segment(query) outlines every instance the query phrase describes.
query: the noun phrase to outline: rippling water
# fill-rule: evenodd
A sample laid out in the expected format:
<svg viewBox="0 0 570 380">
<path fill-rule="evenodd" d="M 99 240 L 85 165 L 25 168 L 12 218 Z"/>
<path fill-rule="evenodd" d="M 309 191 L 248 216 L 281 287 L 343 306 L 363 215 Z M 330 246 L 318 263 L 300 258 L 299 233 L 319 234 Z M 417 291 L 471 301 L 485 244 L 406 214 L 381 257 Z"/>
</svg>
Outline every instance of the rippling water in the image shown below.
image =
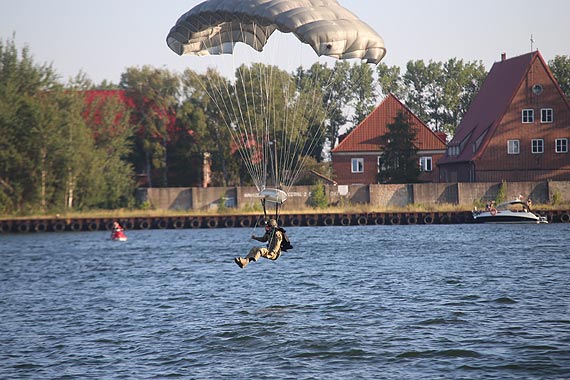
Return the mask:
<svg viewBox="0 0 570 380">
<path fill-rule="evenodd" d="M 256 243 L 248 239 L 251 229 L 128 231 L 128 243 L 110 242 L 107 233 L 54 233 L 0 236 L 0 378 L 8 379 L 410 379 L 570 379 L 570 225 L 458 225 L 289 228 L 295 249 L 275 262 L 262 260 L 241 271 L 233 262 L 233 256 L 243 255 Z"/>
</svg>

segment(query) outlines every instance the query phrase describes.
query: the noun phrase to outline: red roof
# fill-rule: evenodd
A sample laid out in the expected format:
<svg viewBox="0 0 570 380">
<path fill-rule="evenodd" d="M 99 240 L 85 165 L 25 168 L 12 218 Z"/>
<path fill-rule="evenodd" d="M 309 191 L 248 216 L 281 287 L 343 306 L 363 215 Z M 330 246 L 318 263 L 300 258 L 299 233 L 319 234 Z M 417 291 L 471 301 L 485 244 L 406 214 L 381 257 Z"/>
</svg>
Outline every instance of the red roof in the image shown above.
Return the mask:
<svg viewBox="0 0 570 380">
<path fill-rule="evenodd" d="M 417 131 L 417 138 L 416 145 L 419 150 L 441 150 L 445 149 L 445 140 L 429 128 L 418 118 L 401 102 L 392 94 L 390 94 L 344 139 L 332 151 L 332 153 L 349 152 L 379 152 L 382 141 L 382 136 L 388 132 L 387 125 L 393 123 L 398 111 L 401 111 L 408 114 L 412 125 Z"/>
<path fill-rule="evenodd" d="M 540 53 L 537 51 L 495 63 L 491 69 L 480 90 L 456 130 L 456 134 L 449 143 L 448 147 L 460 146 L 460 154 L 456 156 L 444 156 L 437 165 L 449 163 L 468 162 L 481 157 L 487 144 L 497 129 L 531 67 L 537 59 L 546 67 L 554 83 L 556 82 Z M 478 142 L 478 151 L 473 152 L 473 143 Z"/>
</svg>

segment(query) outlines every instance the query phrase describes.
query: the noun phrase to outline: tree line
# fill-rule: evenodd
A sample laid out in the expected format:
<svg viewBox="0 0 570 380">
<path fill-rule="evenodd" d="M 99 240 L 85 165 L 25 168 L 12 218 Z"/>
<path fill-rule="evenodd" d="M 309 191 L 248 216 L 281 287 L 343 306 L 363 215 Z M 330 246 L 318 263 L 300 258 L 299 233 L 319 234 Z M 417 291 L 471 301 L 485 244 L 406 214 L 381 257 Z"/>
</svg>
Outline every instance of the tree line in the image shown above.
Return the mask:
<svg viewBox="0 0 570 380">
<path fill-rule="evenodd" d="M 236 68 L 235 78 L 226 78 L 212 68 L 201 74 L 188 69 L 181 73 L 148 66 L 126 68 L 117 84 L 105 81 L 94 85 L 84 72 L 63 84 L 52 65 L 36 63 L 28 48 L 18 49 L 13 39 L 0 40 L 0 214 L 63 211 L 67 209 L 119 208 L 135 206 L 133 193 L 142 178 L 148 186 L 200 186 L 202 179 L 201 167 L 206 152 L 212 159 L 212 186 L 246 185 L 250 183 L 223 119 L 225 115 L 216 103 L 209 86 L 221 82 L 228 91 L 223 96 L 247 99 L 235 84 L 247 80 L 252 87 L 263 85 L 253 75 L 245 76 L 242 72 L 256 70 L 255 65 Z M 381 64 L 374 68 L 369 65 L 339 61 L 332 67 L 317 63 L 308 68 L 301 67 L 290 73 L 271 66 L 258 64 L 272 70 L 276 79 L 269 86 L 281 86 L 292 82 L 296 101 L 307 102 L 323 119 L 324 133 L 315 144 L 302 153 L 310 158 L 309 167 L 330 175 L 330 165 L 326 155 L 344 129 L 354 127 L 369 114 L 382 96 L 392 92 L 433 129 L 446 132 L 451 135 L 486 75 L 482 62 L 468 62 L 455 58 L 445 62 L 410 61 L 403 73 L 399 67 Z M 550 64 L 562 87 L 568 93 L 570 85 L 570 58 L 558 55 Z M 301 182 L 311 184 L 312 178 L 304 177 Z"/>
</svg>

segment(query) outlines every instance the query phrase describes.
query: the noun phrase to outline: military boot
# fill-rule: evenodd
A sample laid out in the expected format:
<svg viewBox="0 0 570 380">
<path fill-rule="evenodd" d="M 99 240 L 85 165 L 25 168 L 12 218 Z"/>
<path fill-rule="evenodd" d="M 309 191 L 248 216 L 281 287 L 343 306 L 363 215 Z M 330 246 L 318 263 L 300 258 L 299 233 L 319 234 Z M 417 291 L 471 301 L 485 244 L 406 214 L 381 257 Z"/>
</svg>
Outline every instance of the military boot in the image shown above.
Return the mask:
<svg viewBox="0 0 570 380">
<path fill-rule="evenodd" d="M 238 257 L 234 259 L 235 263 L 241 268 L 245 268 L 247 265 L 249 261 L 246 259 L 239 257 Z"/>
</svg>

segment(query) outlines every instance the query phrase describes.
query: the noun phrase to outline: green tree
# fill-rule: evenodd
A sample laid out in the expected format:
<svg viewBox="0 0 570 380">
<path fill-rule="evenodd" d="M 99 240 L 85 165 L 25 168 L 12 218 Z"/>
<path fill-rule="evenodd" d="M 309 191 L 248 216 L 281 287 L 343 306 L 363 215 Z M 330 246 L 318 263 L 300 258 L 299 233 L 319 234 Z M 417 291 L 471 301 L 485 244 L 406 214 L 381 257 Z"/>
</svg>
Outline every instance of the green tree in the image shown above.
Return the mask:
<svg viewBox="0 0 570 380">
<path fill-rule="evenodd" d="M 56 159 L 51 153 L 52 149 L 58 150 L 61 146 L 56 139 L 58 121 L 57 106 L 51 97 L 45 95 L 61 88 L 57 81 L 57 75 L 50 65 L 39 65 L 34 62 L 26 46 L 19 52 L 13 39 L 0 40 L 0 203 L 0 210 L 7 212 L 20 212 L 39 207 L 45 209 L 49 206 L 52 195 L 57 193 L 51 191 L 55 182 L 52 169 Z"/>
<path fill-rule="evenodd" d="M 106 144 L 101 130 L 92 129 L 85 112 L 84 90 L 93 86 L 82 72 L 65 87 L 57 82 L 57 76 L 50 66 L 34 63 L 26 48 L 19 52 L 11 40 L 0 44 L 0 212 L 12 213 L 43 212 L 68 209 L 119 205 L 105 191 L 105 186 L 116 188 L 124 199 L 132 196 L 132 186 L 122 187 L 117 184 L 121 181 L 132 181 L 132 170 L 113 170 L 113 167 L 129 168 L 123 159 L 128 149 L 123 140 L 107 138 Z M 116 113 L 108 117 L 115 121 L 119 117 Z M 116 154 L 110 154 L 112 143 Z"/>
<path fill-rule="evenodd" d="M 326 208 L 329 204 L 325 186 L 321 182 L 311 186 L 311 193 L 307 203 L 314 208 Z"/>
<path fill-rule="evenodd" d="M 205 153 L 210 153 L 212 162 L 213 185 L 228 186 L 232 179 L 239 180 L 238 165 L 232 158 L 230 149 L 231 139 L 227 126 L 230 122 L 232 112 L 224 106 L 231 103 L 229 98 L 233 97 L 234 90 L 229 81 L 221 76 L 217 71 L 210 69 L 204 74 L 200 75 L 191 70 L 186 70 L 181 77 L 182 87 L 182 105 L 179 111 L 178 119 L 191 138 L 185 139 L 181 148 L 187 152 L 188 158 L 200 168 Z M 200 183 L 202 170 L 195 170 L 194 183 Z"/>
<path fill-rule="evenodd" d="M 131 117 L 131 109 L 128 103 L 128 99 L 123 97 L 120 92 L 112 92 L 95 96 L 90 102 L 85 99 L 83 101 L 84 108 L 82 112 L 83 117 L 92 135 L 94 152 L 95 156 L 91 162 L 90 171 L 93 177 L 85 196 L 84 204 L 90 207 L 109 208 L 127 207 L 133 203 L 134 184 L 134 168 L 127 160 L 132 154 L 133 137 L 135 130 L 130 121 Z"/>
<path fill-rule="evenodd" d="M 379 87 L 384 95 L 392 93 L 407 105 L 416 115 L 433 129 L 453 135 L 455 130 L 486 77 L 486 71 L 481 62 L 465 62 L 460 59 L 454 58 L 444 62 L 429 61 L 427 65 L 423 60 L 409 61 L 406 67 L 406 71 L 402 75 L 398 66 L 389 67 L 382 63 L 378 65 L 377 70 Z"/>
<path fill-rule="evenodd" d="M 350 90 L 347 79 L 350 75 L 350 64 L 345 61 L 338 61 L 333 68 L 329 68 L 326 64 L 315 63 L 307 71 L 300 66 L 294 74 L 294 79 L 300 92 L 306 95 L 306 101 L 314 110 L 319 112 L 319 118 L 315 119 L 314 123 L 323 126 L 323 134 L 319 138 L 315 145 L 312 156 L 319 162 L 322 158 L 322 153 L 327 141 L 332 145 L 338 137 L 340 128 L 348 122 L 348 118 L 343 109 L 344 105 L 348 104 L 350 100 Z"/>
<path fill-rule="evenodd" d="M 393 120 L 395 121 L 387 126 L 388 132 L 382 136 L 383 144 L 380 148 L 382 153 L 379 159 L 379 170 L 378 179 L 380 183 L 412 183 L 418 181 L 420 173 L 416 144 L 416 132 L 411 125 L 408 114 L 400 111 Z"/>
<path fill-rule="evenodd" d="M 155 184 L 162 186 L 168 186 L 168 144 L 171 137 L 169 133 L 174 124 L 175 107 L 178 103 L 179 85 L 179 77 L 167 70 L 153 68 L 148 65 L 141 68 L 130 67 L 121 75 L 120 88 L 125 89 L 135 104 L 134 120 L 138 123 L 139 129 L 136 141 L 135 161 L 137 170 L 146 173 L 150 188 Z"/>
<path fill-rule="evenodd" d="M 565 93 L 566 97 L 570 99 L 570 56 L 565 56 L 557 55 L 554 59 L 549 61 L 548 64 L 554 76 L 558 82 L 563 92 Z"/>
<path fill-rule="evenodd" d="M 354 93 L 352 100 L 354 111 L 353 117 L 351 119 L 352 125 L 359 125 L 372 111 L 376 103 L 377 97 L 376 91 L 374 85 L 374 72 L 370 65 L 365 63 L 361 63 L 352 65 L 349 72 L 349 81 L 352 95 Z"/>
</svg>

